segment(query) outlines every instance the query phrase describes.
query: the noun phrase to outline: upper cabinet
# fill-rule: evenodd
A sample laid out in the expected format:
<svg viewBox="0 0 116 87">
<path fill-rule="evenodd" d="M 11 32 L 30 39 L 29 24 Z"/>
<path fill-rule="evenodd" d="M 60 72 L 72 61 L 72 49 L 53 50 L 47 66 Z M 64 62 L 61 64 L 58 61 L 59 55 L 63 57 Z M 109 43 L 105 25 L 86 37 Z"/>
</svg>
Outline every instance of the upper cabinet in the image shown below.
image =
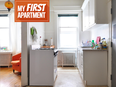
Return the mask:
<svg viewBox="0 0 116 87">
<path fill-rule="evenodd" d="M 83 31 L 87 30 L 94 27 L 97 27 L 103 24 L 108 24 L 108 15 L 107 11 L 108 13 L 107 0 L 85 0 L 82 6 L 83 14 Z"/>
</svg>

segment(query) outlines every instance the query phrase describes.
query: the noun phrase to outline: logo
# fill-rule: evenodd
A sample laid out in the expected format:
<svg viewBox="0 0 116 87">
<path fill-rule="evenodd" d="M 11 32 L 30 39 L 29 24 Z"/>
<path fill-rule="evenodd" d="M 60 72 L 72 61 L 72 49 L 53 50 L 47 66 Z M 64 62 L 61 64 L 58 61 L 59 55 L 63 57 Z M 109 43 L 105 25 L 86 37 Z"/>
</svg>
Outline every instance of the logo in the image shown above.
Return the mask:
<svg viewBox="0 0 116 87">
<path fill-rule="evenodd" d="M 49 0 L 15 0 L 15 22 L 49 22 Z"/>
</svg>

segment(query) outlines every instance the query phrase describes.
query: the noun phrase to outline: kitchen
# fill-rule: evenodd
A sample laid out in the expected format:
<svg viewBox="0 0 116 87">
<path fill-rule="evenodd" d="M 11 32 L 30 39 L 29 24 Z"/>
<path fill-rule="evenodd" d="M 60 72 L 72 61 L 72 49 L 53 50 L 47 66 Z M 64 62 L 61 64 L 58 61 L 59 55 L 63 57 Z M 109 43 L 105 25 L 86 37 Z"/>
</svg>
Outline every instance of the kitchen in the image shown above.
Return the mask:
<svg viewBox="0 0 116 87">
<path fill-rule="evenodd" d="M 111 1 L 108 0 L 106 3 L 108 4 L 104 11 L 107 10 L 105 14 L 104 15 L 101 11 L 99 12 L 98 10 L 99 15 L 98 16 L 99 18 L 102 14 L 102 17 L 105 17 L 107 13 L 108 17 L 105 18 L 109 21 L 105 21 L 105 26 L 103 22 L 98 22 L 98 24 L 102 24 L 98 26 L 97 25 L 97 21 L 93 28 L 90 29 L 86 28 L 86 29 L 84 28 L 82 29 L 83 22 L 82 20 L 83 14 L 81 9 L 81 5 L 79 6 L 78 4 L 81 3 L 83 3 L 83 1 L 81 2 L 81 0 L 77 0 L 71 1 L 70 6 L 68 2 L 65 5 L 65 2 L 66 0 L 63 1 L 59 1 L 59 3 L 58 5 L 58 1 L 52 1 L 51 3 L 52 7 L 51 5 L 50 18 L 50 22 L 48 23 L 21 23 L 22 25 L 22 37 L 26 37 L 21 39 L 23 43 L 22 46 L 22 78 L 22 85 L 27 85 L 28 83 L 28 78 L 25 77 L 28 76 L 28 69 L 26 68 L 28 64 L 28 62 L 27 60 L 29 55 L 28 52 L 30 46 L 28 45 L 36 44 L 38 43 L 39 45 L 39 39 L 37 42 L 33 42 L 30 38 L 31 37 L 30 32 L 31 31 L 27 29 L 29 29 L 33 26 L 36 27 L 36 28 L 38 32 L 38 39 L 41 35 L 42 39 L 42 44 L 44 44 L 44 39 L 48 39 L 48 43 L 49 45 L 51 44 L 51 40 L 49 39 L 53 38 L 53 45 L 55 45 L 55 48 L 59 49 L 58 46 L 58 41 L 57 30 L 58 26 L 57 23 L 58 18 L 58 14 L 76 14 L 80 15 L 78 17 L 79 22 L 78 27 L 78 34 L 77 42 L 78 46 L 80 46 L 83 41 L 85 43 L 88 39 L 88 41 L 92 41 L 92 40 L 96 41 L 96 38 L 99 36 L 101 36 L 101 38 L 105 38 L 107 43 L 108 49 L 108 57 L 107 55 L 108 60 L 106 62 L 108 61 L 107 68 L 108 66 L 108 71 L 106 68 L 107 74 L 107 85 L 110 87 L 111 83 L 110 77 L 111 73 L 111 49 L 110 45 L 111 39 L 111 16 L 110 11 L 111 5 Z M 71 51 L 72 53 L 76 51 L 75 48 L 73 51 L 69 49 L 68 51 Z M 61 5 L 60 2 L 64 3 L 64 4 Z M 99 3 L 102 1 L 98 0 Z M 62 49 L 58 50 L 61 51 L 62 51 Z M 84 29 L 86 30 L 83 31 L 83 29 Z M 76 4 L 77 2 L 79 3 L 77 4 Z M 100 3 L 103 4 L 103 3 L 104 2 Z M 97 7 L 100 5 L 96 6 Z M 84 0 L 86 1 L 88 0 Z M 85 20 L 84 22 L 86 22 Z M 79 49 L 81 48 L 77 48 Z M 71 53 L 70 55 L 72 55 Z M 59 65 L 61 65 L 60 63 Z"/>
</svg>

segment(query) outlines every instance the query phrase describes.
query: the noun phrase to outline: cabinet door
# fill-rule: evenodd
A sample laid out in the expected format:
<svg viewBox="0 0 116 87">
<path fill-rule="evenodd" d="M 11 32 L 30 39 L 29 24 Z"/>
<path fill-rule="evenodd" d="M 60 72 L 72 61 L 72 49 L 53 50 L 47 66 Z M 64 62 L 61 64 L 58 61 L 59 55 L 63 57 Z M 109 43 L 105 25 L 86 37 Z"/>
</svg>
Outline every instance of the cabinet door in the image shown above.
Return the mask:
<svg viewBox="0 0 116 87">
<path fill-rule="evenodd" d="M 90 23 L 89 21 L 90 25 L 90 26 L 94 24 L 95 22 L 95 0 L 89 0 L 89 17 Z"/>
<path fill-rule="evenodd" d="M 79 49 L 79 72 L 81 69 L 81 53 Z"/>
<path fill-rule="evenodd" d="M 87 30 L 89 26 L 89 4 L 87 4 L 83 12 L 84 12 L 84 21 L 83 19 L 84 23 L 84 27 L 85 25 L 84 30 Z M 88 1 L 88 3 L 89 3 L 89 2 Z"/>
<path fill-rule="evenodd" d="M 85 16 L 87 15 L 85 14 L 86 12 L 85 13 L 86 9 L 84 9 L 83 12 L 83 31 L 86 30 L 86 20 L 85 22 L 86 18 Z"/>
</svg>

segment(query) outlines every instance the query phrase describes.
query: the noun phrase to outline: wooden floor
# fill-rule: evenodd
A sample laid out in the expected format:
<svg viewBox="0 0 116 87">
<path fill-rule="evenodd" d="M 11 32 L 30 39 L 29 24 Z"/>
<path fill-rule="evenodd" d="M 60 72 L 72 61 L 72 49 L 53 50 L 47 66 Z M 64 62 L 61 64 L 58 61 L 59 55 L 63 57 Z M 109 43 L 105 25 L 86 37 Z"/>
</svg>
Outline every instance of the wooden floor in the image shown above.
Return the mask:
<svg viewBox="0 0 116 87">
<path fill-rule="evenodd" d="M 12 67 L 8 68 L 9 67 L 0 67 L 0 87 L 21 87 L 21 76 L 19 72 L 17 72 L 13 73 L 12 71 Z M 78 77 L 78 74 L 78 70 L 76 68 L 70 67 L 69 68 L 65 67 L 61 68 L 63 67 L 59 67 L 58 70 L 59 75 L 58 76 L 55 83 L 55 87 L 65 87 L 66 84 L 68 85 L 69 84 L 69 81 L 68 84 L 67 83 L 67 82 L 69 79 L 67 78 L 70 74 L 72 77 L 73 75 L 77 76 L 78 78 L 76 81 L 76 82 L 74 80 L 73 83 L 74 82 L 77 83 L 77 84 L 78 85 L 74 87 L 85 87 L 83 86 L 82 85 L 79 75 Z M 88 87 L 108 87 L 106 86 L 85 86 Z M 73 82 L 71 81 L 75 78 L 73 77 L 72 80 L 70 80 L 71 84 Z M 62 84 L 58 84 L 61 83 L 65 86 L 59 86 Z M 66 80 L 66 83 L 64 81 Z M 70 87 L 70 86 L 66 86 L 69 87 Z M 77 82 L 78 82 L 79 82 L 78 84 Z"/>
<path fill-rule="evenodd" d="M 19 72 L 15 72 L 14 74 L 12 70 L 12 67 L 10 67 L 8 68 L 8 67 L 0 67 L 0 87 L 15 87 L 16 86 L 16 87 L 21 87 L 21 76 Z M 17 86 L 16 85 L 17 85 Z M 18 85 L 19 85 L 19 86 Z"/>
</svg>

